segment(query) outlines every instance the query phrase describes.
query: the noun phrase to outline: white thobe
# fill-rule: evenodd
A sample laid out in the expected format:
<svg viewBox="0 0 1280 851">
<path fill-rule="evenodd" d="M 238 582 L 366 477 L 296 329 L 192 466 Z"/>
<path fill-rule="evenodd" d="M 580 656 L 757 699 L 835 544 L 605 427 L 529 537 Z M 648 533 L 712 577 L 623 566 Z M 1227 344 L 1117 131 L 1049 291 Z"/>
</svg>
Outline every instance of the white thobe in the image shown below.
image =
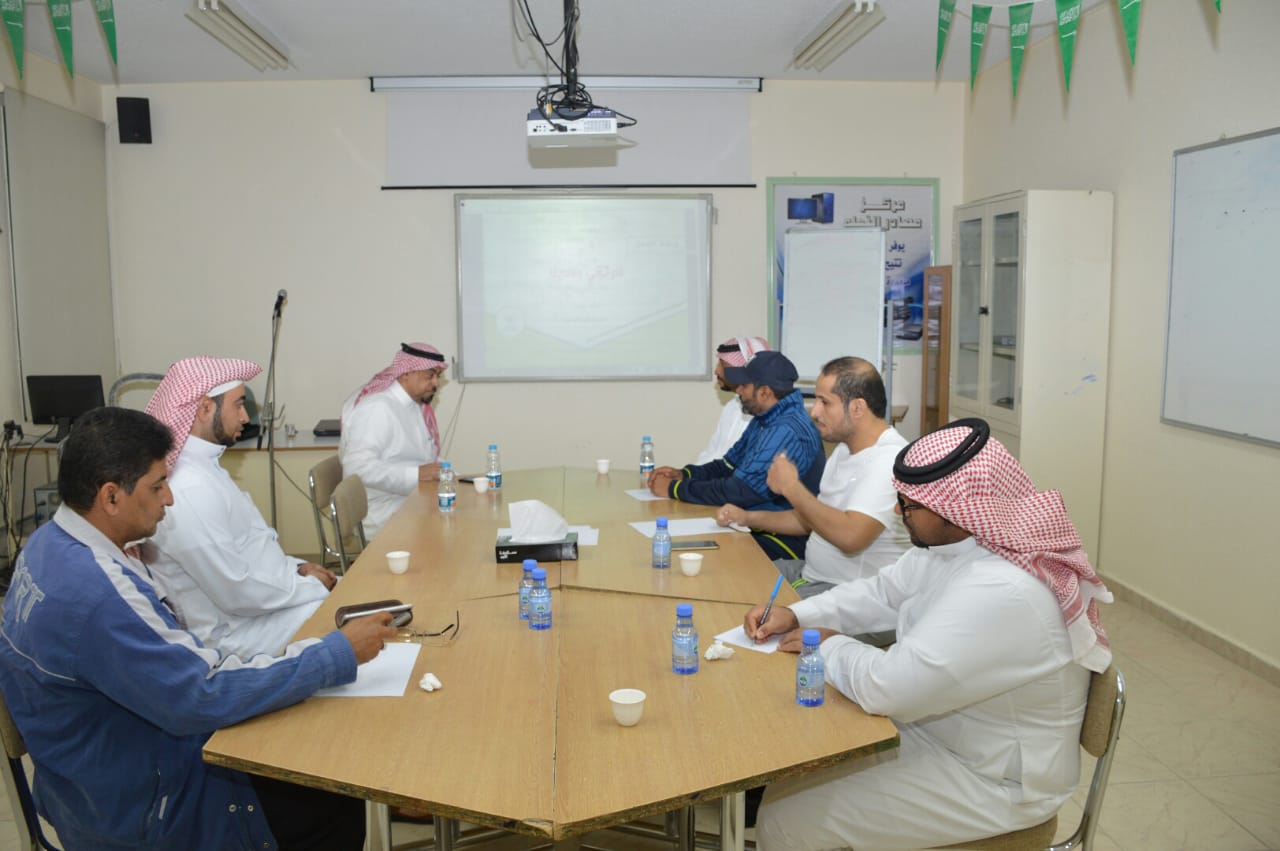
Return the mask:
<svg viewBox="0 0 1280 851">
<path fill-rule="evenodd" d="M 182 624 L 208 646 L 246 658 L 259 653 L 277 654 L 325 599 L 328 591 L 319 579 L 299 575 L 296 568 L 303 562 L 282 552 L 276 531 L 268 526 L 249 495 L 238 488 L 219 462 L 225 447 L 189 435 L 168 481 L 174 497 L 150 545 L 144 549 L 149 565 Z"/>
<path fill-rule="evenodd" d="M 825 465 L 818 496 L 821 502 L 843 511 L 856 511 L 877 521 L 885 528 L 871 543 L 856 553 L 846 554 L 816 531 L 812 532 L 807 545 L 802 576 L 809 581 L 836 584 L 873 575 L 881 569 L 893 563 L 911 547 L 909 536 L 895 510 L 897 493 L 892 483 L 894 459 L 907 442 L 894 428 L 887 428 L 874 444 L 852 454 L 844 442 L 836 446 Z"/>
<path fill-rule="evenodd" d="M 741 437 L 753 417 L 742 409 L 740 398 L 735 395 L 723 408 L 715 430 L 707 447 L 699 453 L 694 463 L 698 465 L 705 464 L 723 457 Z"/>
<path fill-rule="evenodd" d="M 803 627 L 831 627 L 845 634 L 828 638 L 821 646 L 829 684 L 870 712 L 890 716 L 900 729 L 901 747 L 871 758 L 768 786 L 757 829 L 760 849 L 896 849 L 933 847 L 1033 826 L 1052 816 L 1075 788 L 1080 770 L 1079 737 L 1090 673 L 1074 662 L 1065 624 L 1053 592 L 1033 576 L 967 538 L 959 543 L 911 551 L 873 578 L 846 583 L 791 607 Z M 897 627 L 898 642 L 886 651 L 855 641 L 850 634 Z"/>
<path fill-rule="evenodd" d="M 389 387 L 366 397 L 344 414 L 339 450 L 344 477 L 358 475 L 365 485 L 368 497 L 368 512 L 363 524 L 366 537 L 371 539 L 419 484 L 419 466 L 437 461 L 437 449 L 424 421 L 420 405 L 408 395 L 398 381 L 393 381 Z"/>
</svg>

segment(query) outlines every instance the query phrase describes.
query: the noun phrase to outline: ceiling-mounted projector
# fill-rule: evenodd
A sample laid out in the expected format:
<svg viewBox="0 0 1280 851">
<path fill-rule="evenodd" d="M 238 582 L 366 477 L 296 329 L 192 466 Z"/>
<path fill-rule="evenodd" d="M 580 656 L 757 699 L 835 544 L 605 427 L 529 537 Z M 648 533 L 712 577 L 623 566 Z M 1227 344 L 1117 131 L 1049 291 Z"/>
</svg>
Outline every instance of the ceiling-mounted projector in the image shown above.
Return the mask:
<svg viewBox="0 0 1280 851">
<path fill-rule="evenodd" d="M 616 113 L 612 110 L 601 108 L 592 108 L 573 118 L 564 118 L 552 110 L 549 115 L 536 108 L 530 110 L 527 117 L 527 137 L 529 146 L 535 148 L 592 147 L 613 146 L 618 138 L 618 123 Z"/>
</svg>

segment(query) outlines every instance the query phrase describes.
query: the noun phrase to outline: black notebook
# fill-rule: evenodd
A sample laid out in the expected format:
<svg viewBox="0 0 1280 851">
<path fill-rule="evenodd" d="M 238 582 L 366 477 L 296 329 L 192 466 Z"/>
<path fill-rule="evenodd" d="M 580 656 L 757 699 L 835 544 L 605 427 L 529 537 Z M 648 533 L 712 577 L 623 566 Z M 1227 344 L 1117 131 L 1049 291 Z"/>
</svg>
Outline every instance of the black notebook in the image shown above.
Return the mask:
<svg viewBox="0 0 1280 851">
<path fill-rule="evenodd" d="M 313 430 L 314 435 L 318 437 L 331 437 L 340 436 L 341 431 L 340 426 L 340 420 L 336 419 L 323 419 L 318 421 Z"/>
</svg>

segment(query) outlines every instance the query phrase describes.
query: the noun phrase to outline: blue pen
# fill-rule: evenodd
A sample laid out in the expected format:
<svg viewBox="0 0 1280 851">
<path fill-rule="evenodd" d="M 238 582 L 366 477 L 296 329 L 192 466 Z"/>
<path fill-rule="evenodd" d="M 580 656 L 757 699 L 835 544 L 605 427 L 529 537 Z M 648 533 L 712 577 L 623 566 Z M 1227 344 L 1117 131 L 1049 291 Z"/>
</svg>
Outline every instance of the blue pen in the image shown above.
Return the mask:
<svg viewBox="0 0 1280 851">
<path fill-rule="evenodd" d="M 757 628 L 761 628 L 768 618 L 773 604 L 779 591 L 783 581 L 783 576 L 780 574 L 774 586 L 768 602 L 758 622 Z"/>
</svg>

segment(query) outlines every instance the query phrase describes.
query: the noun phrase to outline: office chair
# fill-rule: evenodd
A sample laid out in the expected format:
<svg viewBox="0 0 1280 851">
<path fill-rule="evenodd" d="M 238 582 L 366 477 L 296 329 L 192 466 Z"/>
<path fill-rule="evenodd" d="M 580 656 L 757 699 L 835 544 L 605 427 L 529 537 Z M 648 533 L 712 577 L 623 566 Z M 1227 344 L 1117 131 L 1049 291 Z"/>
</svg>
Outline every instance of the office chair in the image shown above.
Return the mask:
<svg viewBox="0 0 1280 851">
<path fill-rule="evenodd" d="M 341 573 L 345 574 L 349 565 L 367 544 L 361 523 L 366 516 L 368 507 L 366 489 L 360 477 L 355 475 L 342 479 L 334 489 L 330 501 L 330 518 L 333 525 Z"/>
<path fill-rule="evenodd" d="M 11 811 L 22 818 L 24 830 L 19 830 L 22 850 L 41 849 L 48 851 L 60 851 L 44 834 L 28 782 L 22 758 L 27 752 L 25 743 L 10 714 L 1 696 L 0 699 L 0 733 L 9 770 L 4 773 L 4 782 L 10 803 Z"/>
<path fill-rule="evenodd" d="M 334 490 L 344 475 L 339 458 L 336 454 L 326 458 L 311 468 L 308 475 L 309 486 L 316 529 L 320 551 L 320 564 L 326 567 L 339 561 L 339 554 L 337 549 L 329 544 L 325 531 L 325 522 L 330 510 L 330 501 Z"/>
<path fill-rule="evenodd" d="M 1051 844 L 1057 825 L 1057 814 L 1041 825 L 980 840 L 946 846 L 950 849 L 969 849 L 977 851 L 1089 851 L 1092 847 L 1126 703 L 1124 676 L 1113 664 L 1104 672 L 1091 674 L 1089 694 L 1080 735 L 1081 746 L 1097 759 L 1080 823 L 1073 834 L 1061 843 Z"/>
</svg>

